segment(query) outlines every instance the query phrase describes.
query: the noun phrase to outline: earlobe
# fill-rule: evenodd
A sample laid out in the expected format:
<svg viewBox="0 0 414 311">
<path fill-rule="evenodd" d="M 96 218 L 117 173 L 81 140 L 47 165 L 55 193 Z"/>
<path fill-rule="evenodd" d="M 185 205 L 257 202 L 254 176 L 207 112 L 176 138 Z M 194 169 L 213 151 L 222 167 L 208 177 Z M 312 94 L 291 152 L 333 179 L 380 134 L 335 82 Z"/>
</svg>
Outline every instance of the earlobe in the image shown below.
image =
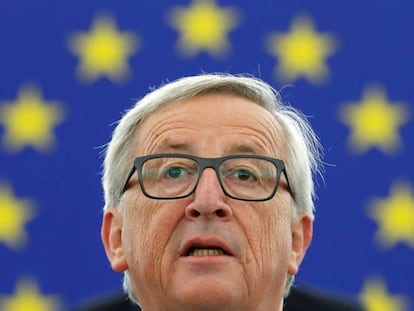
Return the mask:
<svg viewBox="0 0 414 311">
<path fill-rule="evenodd" d="M 312 238 L 313 230 L 313 221 L 311 217 L 305 214 L 300 214 L 297 221 L 292 222 L 292 247 L 290 260 L 288 270 L 289 275 L 296 275 L 299 269 L 299 266 L 302 261 L 307 249 L 310 244 Z"/>
<path fill-rule="evenodd" d="M 124 272 L 128 268 L 126 260 L 122 243 L 122 216 L 118 208 L 112 208 L 104 212 L 101 233 L 101 238 L 108 258 L 111 264 L 113 270 L 119 272 Z"/>
</svg>

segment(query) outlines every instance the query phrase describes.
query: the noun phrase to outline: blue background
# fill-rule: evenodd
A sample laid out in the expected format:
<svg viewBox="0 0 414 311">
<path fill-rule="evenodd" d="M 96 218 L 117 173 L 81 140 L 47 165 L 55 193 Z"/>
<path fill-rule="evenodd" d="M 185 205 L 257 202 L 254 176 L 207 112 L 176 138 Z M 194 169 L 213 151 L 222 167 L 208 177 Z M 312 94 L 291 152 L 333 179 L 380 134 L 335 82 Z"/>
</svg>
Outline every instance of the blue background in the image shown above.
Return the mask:
<svg viewBox="0 0 414 311">
<path fill-rule="evenodd" d="M 22 84 L 33 83 L 40 87 L 45 101 L 60 101 L 64 107 L 66 119 L 53 130 L 58 142 L 53 152 L 43 153 L 29 147 L 13 154 L 0 144 L 0 180 L 10 183 L 17 198 L 32 198 L 36 207 L 35 217 L 25 225 L 29 243 L 21 250 L 11 249 L 0 242 L 0 296 L 12 294 L 17 280 L 29 276 L 37 281 L 43 294 L 59 295 L 65 307 L 70 307 L 88 299 L 121 290 L 121 276 L 111 271 L 100 241 L 100 229 L 103 201 L 100 183 L 101 159 L 99 146 L 108 143 L 115 120 L 151 87 L 182 76 L 208 72 L 248 73 L 261 77 L 278 89 L 287 84 L 292 85 L 281 90 L 282 98 L 308 115 L 325 148 L 325 161 L 335 165 L 326 167 L 325 182 L 319 180 L 314 240 L 298 277 L 299 282 L 357 297 L 369 276 L 380 276 L 386 283 L 390 293 L 403 295 L 414 301 L 412 281 L 414 274 L 413 248 L 403 242 L 385 250 L 378 247 L 374 238 L 379 225 L 367 215 L 367 204 L 372 197 L 388 197 L 393 181 L 404 180 L 414 185 L 413 151 L 414 111 L 413 73 L 414 69 L 414 2 L 400 0 L 332 1 L 217 1 L 217 6 L 238 8 L 241 23 L 227 36 L 232 47 L 228 56 L 218 59 L 204 52 L 191 57 L 180 56 L 175 47 L 180 34 L 166 22 L 166 16 L 174 5 L 188 6 L 190 1 L 58 1 L 0 0 L 0 103 L 14 101 Z M 93 18 L 102 11 L 115 18 L 119 31 L 133 31 L 140 36 L 143 45 L 127 60 L 132 72 L 130 78 L 119 84 L 103 77 L 89 84 L 80 81 L 74 73 L 80 59 L 68 49 L 67 39 L 73 32 L 89 32 Z M 339 107 L 349 101 L 359 102 L 366 85 L 377 84 L 384 88 L 390 101 L 404 102 L 411 115 L 410 121 L 399 129 L 403 149 L 393 155 L 374 148 L 362 154 L 354 154 L 346 143 L 351 130 L 339 119 Z M 271 32 L 288 32 L 293 17 L 303 13 L 311 17 L 318 32 L 333 33 L 338 40 L 337 50 L 326 60 L 331 76 L 318 86 L 303 78 L 287 83 L 272 74 L 278 60 L 264 48 L 264 38 Z M 0 126 L 0 137 L 6 130 Z"/>
</svg>

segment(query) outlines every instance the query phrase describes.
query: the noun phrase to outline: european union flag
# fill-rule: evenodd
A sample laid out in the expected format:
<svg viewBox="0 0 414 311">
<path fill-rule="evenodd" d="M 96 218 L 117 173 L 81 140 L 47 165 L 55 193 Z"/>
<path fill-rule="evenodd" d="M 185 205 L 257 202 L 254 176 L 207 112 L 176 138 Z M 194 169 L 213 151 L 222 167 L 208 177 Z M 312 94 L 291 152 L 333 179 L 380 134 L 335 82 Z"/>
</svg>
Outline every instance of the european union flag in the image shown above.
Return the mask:
<svg viewBox="0 0 414 311">
<path fill-rule="evenodd" d="M 88 299 L 121 290 L 121 276 L 111 271 L 100 242 L 100 226 L 103 202 L 100 184 L 101 147 L 109 141 L 114 125 L 123 112 L 152 87 L 179 77 L 207 72 L 249 73 L 270 82 L 281 94 L 283 99 L 308 115 L 325 148 L 326 173 L 319 181 L 314 240 L 296 281 L 353 296 L 370 311 L 414 311 L 414 163 L 414 97 L 412 77 L 414 70 L 414 3 L 408 0 L 282 1 L 179 0 L 175 1 L 55 1 L 3 0 L 0 4 L 0 311 L 52 311 L 68 309 Z"/>
</svg>

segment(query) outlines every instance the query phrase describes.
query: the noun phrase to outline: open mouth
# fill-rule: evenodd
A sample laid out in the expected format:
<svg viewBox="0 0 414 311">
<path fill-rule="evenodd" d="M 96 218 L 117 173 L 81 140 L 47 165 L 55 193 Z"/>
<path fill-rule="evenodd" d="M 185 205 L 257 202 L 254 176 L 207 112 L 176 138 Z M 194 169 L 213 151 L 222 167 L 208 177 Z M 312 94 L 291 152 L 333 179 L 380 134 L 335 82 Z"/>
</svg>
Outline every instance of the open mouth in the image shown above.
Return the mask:
<svg viewBox="0 0 414 311">
<path fill-rule="evenodd" d="M 233 257 L 234 255 L 231 249 L 225 242 L 218 238 L 205 236 L 201 237 L 195 237 L 188 240 L 183 244 L 180 254 L 181 257 L 197 257 L 220 256 L 226 256 Z"/>
<path fill-rule="evenodd" d="M 226 251 L 221 248 L 217 247 L 199 246 L 191 246 L 186 254 L 186 256 L 193 256 L 197 257 L 206 256 L 218 256 L 229 255 Z"/>
</svg>

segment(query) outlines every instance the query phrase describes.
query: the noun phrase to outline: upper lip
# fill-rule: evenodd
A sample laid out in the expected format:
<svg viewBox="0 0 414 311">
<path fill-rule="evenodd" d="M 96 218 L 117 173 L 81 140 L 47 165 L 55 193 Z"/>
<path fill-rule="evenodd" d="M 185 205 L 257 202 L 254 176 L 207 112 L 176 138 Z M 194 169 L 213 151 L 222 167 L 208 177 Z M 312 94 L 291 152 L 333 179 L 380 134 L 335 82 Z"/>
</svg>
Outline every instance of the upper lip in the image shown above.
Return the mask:
<svg viewBox="0 0 414 311">
<path fill-rule="evenodd" d="M 220 239 L 216 237 L 204 237 L 198 236 L 200 237 L 196 237 L 192 238 L 185 242 L 181 250 L 180 255 L 181 256 L 187 256 L 189 252 L 192 247 L 205 248 L 219 248 L 223 250 L 225 254 L 226 255 L 230 256 L 234 256 L 232 251 L 228 245 L 223 241 Z"/>
</svg>

